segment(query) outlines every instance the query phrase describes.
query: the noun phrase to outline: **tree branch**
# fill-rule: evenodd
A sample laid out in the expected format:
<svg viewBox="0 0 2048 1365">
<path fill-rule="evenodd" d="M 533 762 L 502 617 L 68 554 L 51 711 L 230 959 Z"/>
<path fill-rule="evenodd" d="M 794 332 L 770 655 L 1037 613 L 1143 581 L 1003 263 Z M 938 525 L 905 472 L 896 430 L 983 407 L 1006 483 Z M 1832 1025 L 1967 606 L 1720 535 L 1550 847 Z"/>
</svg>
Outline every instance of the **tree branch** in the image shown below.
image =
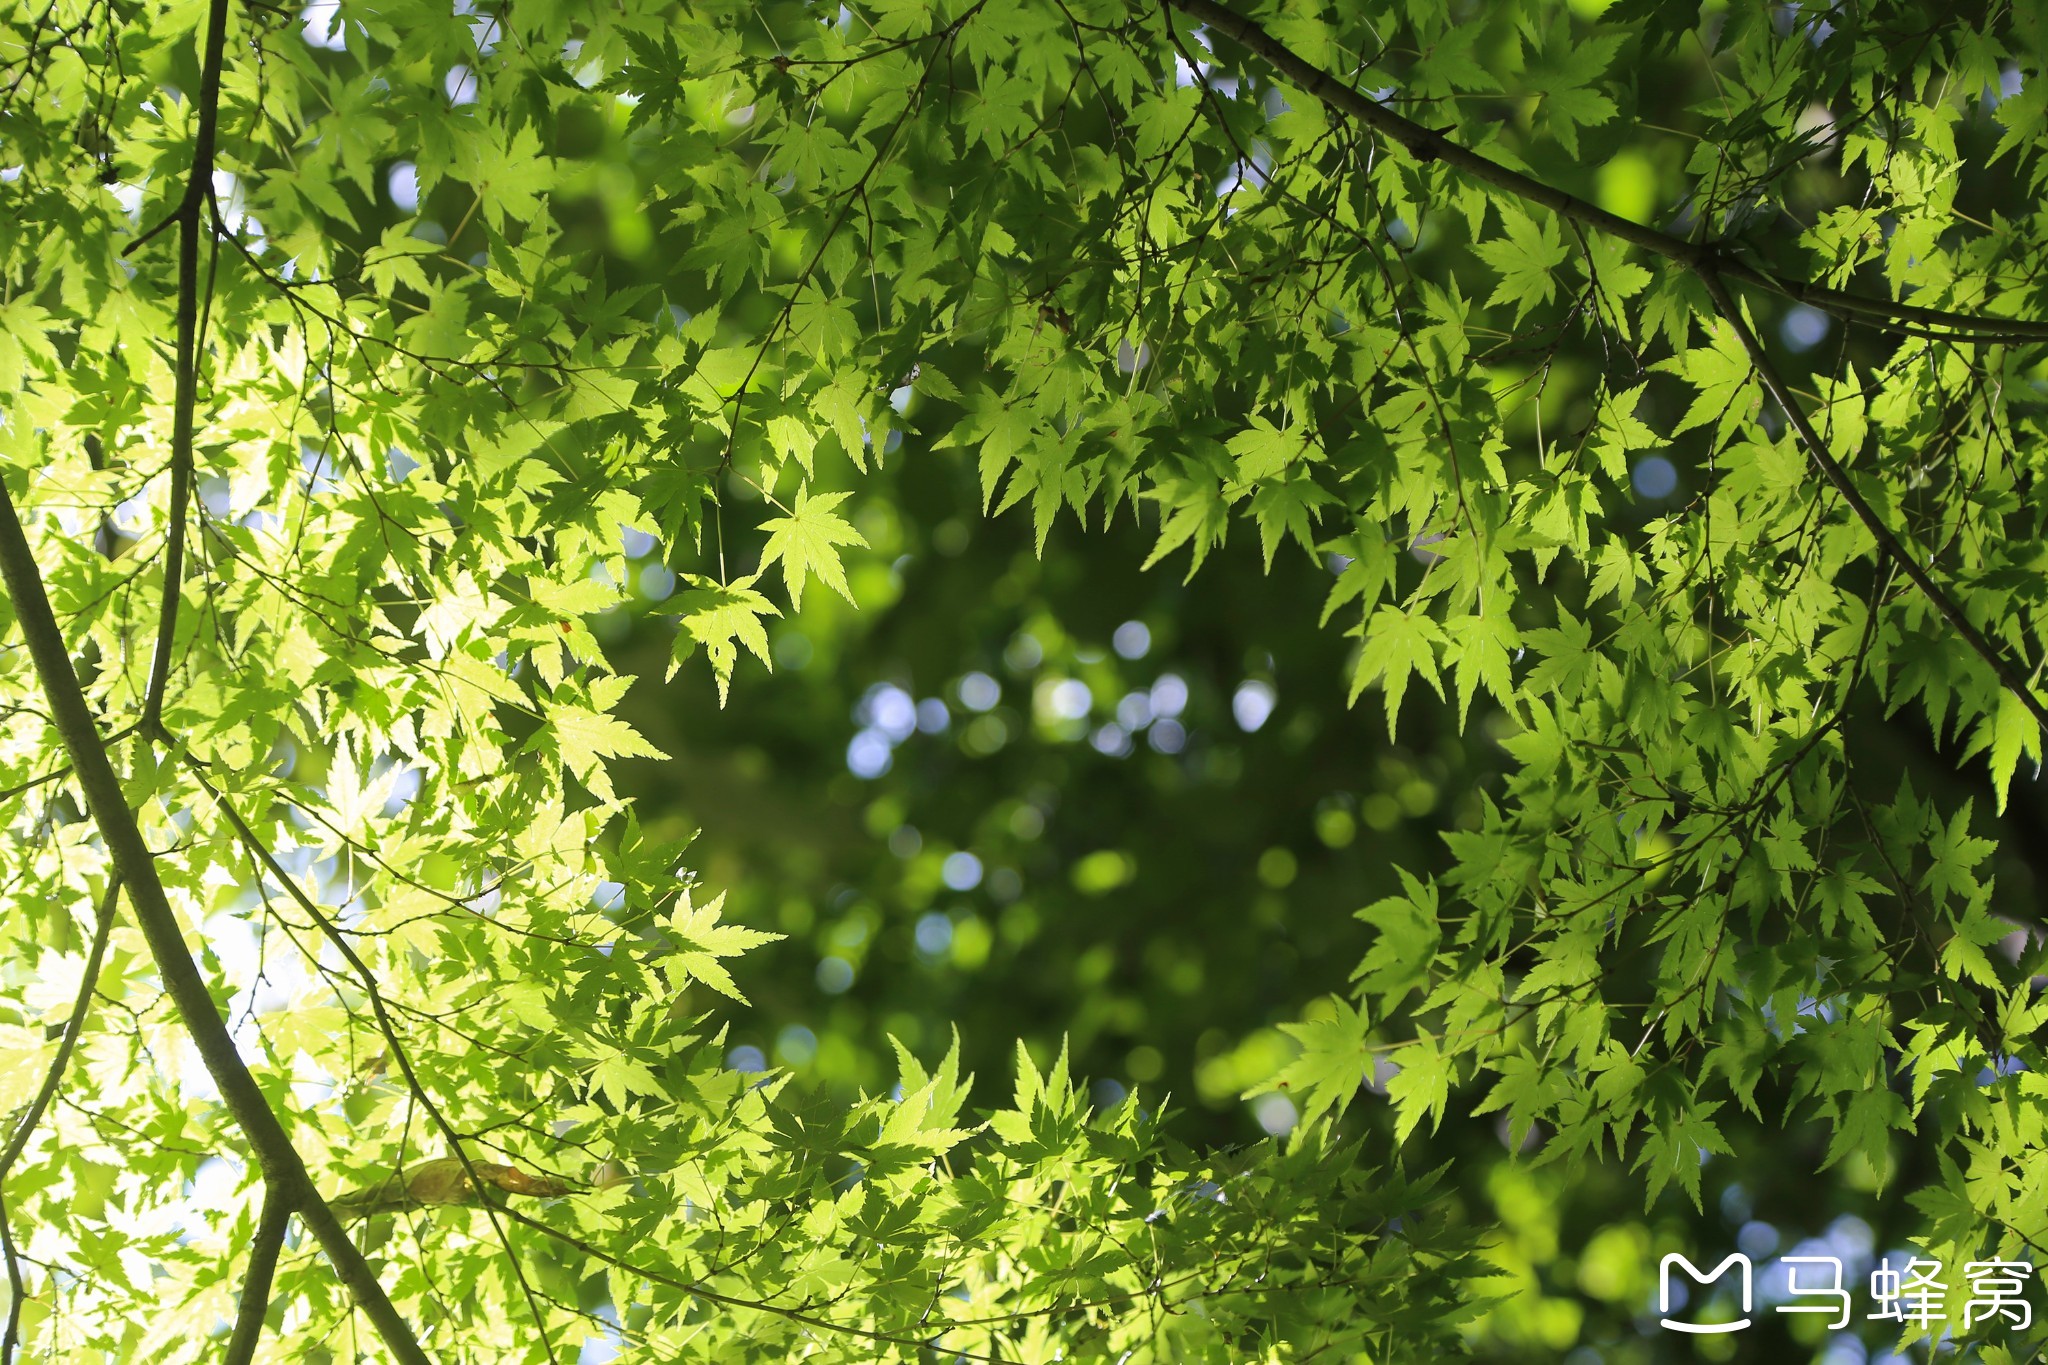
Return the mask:
<svg viewBox="0 0 2048 1365">
<path fill-rule="evenodd" d="M 113 768 L 77 677 L 9 490 L 0 479 L 0 577 L 13 604 L 27 648 L 89 809 L 127 894 L 163 984 L 219 1093 L 223 1104 L 246 1139 L 267 1184 L 299 1212 L 393 1356 L 406 1365 L 428 1365 L 429 1357 L 384 1291 L 376 1275 L 316 1190 L 302 1160 L 235 1046 L 207 984 L 185 943 L 183 928 L 169 902 L 151 854 Z"/>
<path fill-rule="evenodd" d="M 2002 685 L 2022 703 L 2044 731 L 2048 731 L 2048 710 L 2022 675 L 1971 622 L 1957 601 L 1918 562 L 1867 501 L 1812 426 L 1801 405 L 1792 394 L 1711 265 L 1695 267 L 1716 307 L 1736 332 L 1762 382 L 1785 413 L 1808 457 L 1873 537 L 1882 552 L 1891 557 L 1954 630 L 1991 669 Z"/>
<path fill-rule="evenodd" d="M 229 0 L 211 0 L 206 21 L 192 163 L 182 198 L 169 220 L 178 224 L 175 378 L 171 456 L 171 495 L 158 634 L 144 699 L 142 730 L 153 738 L 162 736 L 161 715 L 179 613 L 186 530 L 193 477 L 198 364 L 200 238 L 215 165 L 218 112 Z"/>
<path fill-rule="evenodd" d="M 4 1202 L 5 1183 L 58 1090 L 84 1024 L 100 972 L 111 931 L 120 885 L 118 874 L 110 879 L 99 909 L 95 930 L 74 1004 L 42 1084 L 18 1122 L 0 1159 L 0 1252 L 4 1252 L 11 1295 L 4 1334 L 0 1336 L 0 1365 L 12 1365 L 19 1342 L 19 1330 L 25 1287 L 11 1233 L 9 1215 Z"/>
<path fill-rule="evenodd" d="M 6 1211 L 6 1179 L 35 1135 L 35 1129 L 63 1081 L 63 1072 L 72 1062 L 72 1050 L 78 1047 L 78 1037 L 86 1027 L 86 1011 L 92 1010 L 92 991 L 100 980 L 100 962 L 106 961 L 106 941 L 115 926 L 115 901 L 122 894 L 119 873 L 106 883 L 106 894 L 100 898 L 100 916 L 92 928 L 92 948 L 86 952 L 86 967 L 78 979 L 78 999 L 72 1002 L 72 1014 L 63 1023 L 63 1036 L 57 1040 L 57 1055 L 49 1059 L 49 1070 L 43 1074 L 43 1085 L 29 1103 L 0 1155 L 0 1252 L 6 1253 L 6 1282 L 11 1292 L 6 1309 L 6 1332 L 0 1338 L 0 1365 L 14 1365 L 14 1351 L 20 1347 L 20 1307 L 25 1289 L 20 1272 L 20 1258 L 14 1254 L 14 1232 Z"/>
<path fill-rule="evenodd" d="M 66 1022 L 58 1046 L 42 1085 L 21 1117 L 4 1151 L 0 1153 L 0 1187 L 4 1187 L 5 1181 L 24 1151 L 45 1110 L 58 1089 L 72 1053 L 83 1028 L 109 939 L 120 883 L 118 874 L 108 884 L 98 911 L 96 926 L 72 1010 Z"/>
<path fill-rule="evenodd" d="M 21 1272 L 19 1256 L 11 1233 L 11 1220 L 5 1204 L 4 1192 L 0 1192 L 0 1254 L 4 1254 L 10 1294 L 10 1301 L 4 1335 L 0 1340 L 0 1365 L 12 1365 L 18 1345 L 20 1321 L 26 1290 L 25 1280 Z"/>
<path fill-rule="evenodd" d="M 1815 432 L 1726 291 L 1724 279 L 1731 278 L 1763 287 L 1819 308 L 1860 318 L 1900 320 L 1978 341 L 2048 340 L 2048 323 L 1954 313 L 1854 295 L 1805 282 L 1785 280 L 1727 258 L 1720 245 L 1693 243 L 1622 217 L 1567 192 L 1506 167 L 1404 117 L 1300 57 L 1258 23 L 1211 0 L 1161 0 L 1165 4 L 1235 39 L 1304 91 L 1402 145 L 1420 159 L 1441 161 L 1526 201 L 1547 207 L 1569 220 L 1599 230 L 1687 268 L 1702 280 L 1718 312 L 1735 328 L 1760 378 L 1786 413 L 1810 459 L 1875 539 L 1950 625 L 2048 732 L 2048 711 L 2021 674 L 1970 621 L 1957 602 L 1908 551 L 1861 494 Z"/>
<path fill-rule="evenodd" d="M 223 1365 L 249 1365 L 261 1335 L 268 1309 L 275 1266 L 284 1241 L 292 1210 L 275 1186 L 267 1186 L 254 1236 L 250 1243 L 235 1328 L 222 1357 Z"/>
<path fill-rule="evenodd" d="M 1257 22 L 1212 0 L 1161 0 L 1165 4 L 1235 40 L 1305 92 L 1398 143 L 1420 160 L 1437 160 L 1511 194 L 1697 272 L 1711 263 L 1725 277 L 1771 290 L 1824 311 L 1871 321 L 1896 320 L 1980 341 L 2048 340 L 2048 323 L 1927 308 L 1844 292 L 1806 281 L 1787 279 L 1730 259 L 1715 260 L 1713 246 L 1691 242 L 1618 215 L 1556 187 L 1509 168 L 1399 114 L 1300 57 Z"/>
<path fill-rule="evenodd" d="M 207 778 L 189 753 L 186 760 L 196 780 L 220 808 L 242 843 L 340 953 L 364 989 L 377 1024 L 408 1087 L 446 1141 L 473 1189 L 480 1193 L 489 1182 L 465 1150 L 460 1135 L 420 1079 L 388 1009 L 375 974 L 341 930 L 301 888 L 221 792 Z M 486 1202 L 487 1214 L 525 1296 L 537 1329 L 546 1339 L 547 1321 L 514 1248 L 493 1207 Z"/>
</svg>

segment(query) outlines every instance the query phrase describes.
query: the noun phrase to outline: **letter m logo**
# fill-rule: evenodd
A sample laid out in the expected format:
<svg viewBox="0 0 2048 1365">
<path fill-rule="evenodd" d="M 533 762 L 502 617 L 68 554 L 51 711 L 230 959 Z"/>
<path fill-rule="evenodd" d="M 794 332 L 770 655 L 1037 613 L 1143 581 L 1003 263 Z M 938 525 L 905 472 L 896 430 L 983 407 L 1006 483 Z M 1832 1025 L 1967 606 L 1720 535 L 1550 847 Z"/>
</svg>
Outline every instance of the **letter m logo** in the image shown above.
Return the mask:
<svg viewBox="0 0 2048 1365">
<path fill-rule="evenodd" d="M 1674 1253 L 1664 1256 L 1660 1265 L 1660 1313 L 1665 1314 L 1661 1321 L 1662 1327 L 1679 1332 L 1697 1334 L 1719 1334 L 1740 1331 L 1751 1325 L 1748 1315 L 1752 1305 L 1752 1266 L 1748 1257 L 1740 1252 L 1729 1255 L 1710 1272 L 1704 1272 L 1681 1254 Z M 1673 1266 L 1682 1268 L 1686 1276 L 1697 1285 L 1705 1286 L 1717 1281 L 1733 1266 L 1740 1266 L 1740 1304 L 1743 1317 L 1736 1321 L 1704 1324 L 1675 1321 L 1668 1316 L 1672 1306 Z"/>
</svg>

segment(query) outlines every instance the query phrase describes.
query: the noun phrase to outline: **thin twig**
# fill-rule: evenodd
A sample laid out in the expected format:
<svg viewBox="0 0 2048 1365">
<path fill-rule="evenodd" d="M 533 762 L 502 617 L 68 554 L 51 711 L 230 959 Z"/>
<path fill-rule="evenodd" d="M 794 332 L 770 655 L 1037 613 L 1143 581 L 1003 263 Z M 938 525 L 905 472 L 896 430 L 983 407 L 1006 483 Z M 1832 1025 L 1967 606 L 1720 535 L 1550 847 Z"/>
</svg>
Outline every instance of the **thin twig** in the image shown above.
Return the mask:
<svg viewBox="0 0 2048 1365">
<path fill-rule="evenodd" d="M 2023 676 L 1973 624 L 1958 603 L 1913 556 L 1872 507 L 1813 428 L 1800 403 L 1790 391 L 1711 265 L 1703 265 L 1697 269 L 1716 307 L 1737 334 L 1762 382 L 1783 410 L 1813 464 L 1874 538 L 1881 552 L 1892 558 L 1944 619 L 1986 664 L 2043 728 L 2048 731 L 2048 711 Z"/>
<path fill-rule="evenodd" d="M 4 1334 L 0 1341 L 0 1365 L 12 1365 L 18 1346 L 24 1287 L 4 1203 L 5 1181 L 24 1152 L 48 1105 L 57 1093 L 88 1014 L 109 939 L 120 883 L 117 875 L 110 880 L 100 905 L 95 930 L 75 1000 L 42 1085 L 17 1123 L 4 1151 L 0 1153 L 0 1233 L 4 1246 L 11 1297 Z"/>
<path fill-rule="evenodd" d="M 481 1193 L 488 1185 L 463 1146 L 461 1136 L 420 1080 L 389 1011 L 377 977 L 336 924 L 298 884 L 224 796 L 206 776 L 194 757 L 185 755 L 195 778 L 224 814 L 240 840 L 330 942 L 334 944 L 365 991 L 378 1027 L 410 1090 L 446 1140 L 474 1190 Z M 546 1338 L 547 1321 L 509 1237 L 499 1221 L 496 1208 L 486 1200 L 486 1209 L 514 1274 L 525 1295 L 537 1329 Z"/>
</svg>

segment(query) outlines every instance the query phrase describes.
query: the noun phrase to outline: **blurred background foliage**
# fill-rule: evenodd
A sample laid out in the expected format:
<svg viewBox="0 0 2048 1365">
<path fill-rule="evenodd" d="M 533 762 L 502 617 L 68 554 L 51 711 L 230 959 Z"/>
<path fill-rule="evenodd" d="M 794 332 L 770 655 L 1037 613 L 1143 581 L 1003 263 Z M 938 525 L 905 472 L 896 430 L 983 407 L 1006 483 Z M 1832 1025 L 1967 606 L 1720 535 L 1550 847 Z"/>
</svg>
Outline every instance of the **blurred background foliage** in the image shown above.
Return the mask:
<svg viewBox="0 0 2048 1365">
<path fill-rule="evenodd" d="M 1391 746 L 1373 713 L 1344 705 L 1345 640 L 1315 621 L 1331 578 L 1297 556 L 1263 573 L 1254 543 L 1233 545 L 1186 584 L 1166 569 L 1136 573 L 1152 534 L 1126 514 L 1105 534 L 1063 524 L 1037 557 L 1024 517 L 983 520 L 966 458 L 904 449 L 863 493 L 859 522 L 876 553 L 850 575 L 857 607 L 824 598 L 771 628 L 774 675 L 741 677 L 725 710 L 688 666 L 670 686 L 638 685 L 626 714 L 676 761 L 634 770 L 643 814 L 702 829 L 693 856 L 740 919 L 790 936 L 747 962 L 754 1009 L 733 1022 L 737 1063 L 786 1066 L 828 1085 L 880 1087 L 894 1074 L 885 1033 L 919 1050 L 942 1046 L 956 1027 L 973 1069 L 1001 1079 L 1016 1038 L 1051 1056 L 1064 1036 L 1106 1100 L 1135 1082 L 1175 1097 L 1198 1140 L 1232 1141 L 1259 1135 L 1261 1108 L 1240 1098 L 1292 1055 L 1274 1024 L 1295 1017 L 1303 1001 L 1343 987 L 1359 938 L 1347 911 L 1398 888 L 1393 867 L 1429 865 L 1439 829 L 1474 792 L 1492 746 L 1463 744 L 1447 719 L 1418 711 L 1411 735 Z M 671 644 L 659 600 L 670 571 L 642 564 L 643 614 L 616 624 L 621 667 L 659 677 Z M 1265 1128 L 1285 1132 L 1290 1108 L 1282 1097 L 1266 1103 Z"/>
<path fill-rule="evenodd" d="M 664 609 L 680 572 L 747 573 L 759 553 L 760 490 L 734 478 L 702 524 L 698 561 L 665 564 L 632 532 L 623 545 L 639 603 L 593 623 L 619 671 L 640 676 L 620 712 L 671 759 L 619 765 L 651 833 L 696 836 L 690 857 L 737 922 L 786 934 L 739 968 L 752 1007 L 730 1013 L 728 1064 L 739 1070 L 785 1069 L 825 1092 L 886 1089 L 895 1073 L 890 1035 L 930 1058 L 955 1034 L 988 1102 L 1006 1085 L 1017 1040 L 1048 1061 L 1065 1041 L 1099 1103 L 1135 1087 L 1172 1105 L 1190 1143 L 1229 1146 L 1285 1135 L 1296 1117 L 1289 1098 L 1261 1088 L 1296 1052 L 1279 1027 L 1342 991 L 1369 938 L 1352 912 L 1399 887 L 1395 869 L 1432 870 L 1508 762 L 1484 696 L 1461 733 L 1454 705 L 1413 688 L 1390 741 L 1376 704 L 1346 705 L 1354 640 L 1318 622 L 1335 564 L 1282 553 L 1268 569 L 1248 526 L 1189 577 L 1184 553 L 1141 571 L 1159 531 L 1151 506 L 1121 507 L 1106 528 L 1059 519 L 1039 553 L 1027 509 L 987 517 L 972 457 L 919 437 L 920 405 L 946 401 L 904 382 L 876 474 L 821 453 L 815 489 L 838 486 L 870 549 L 849 556 L 851 603 L 814 586 L 798 616 L 770 623 L 772 673 L 744 658 L 724 708 L 700 655 L 667 680 L 676 628 Z M 1669 1188 L 1646 1215 L 1639 1181 L 1614 1159 L 1567 1179 L 1543 1163 L 1541 1130 L 1513 1151 L 1505 1123 L 1462 1092 L 1441 1129 L 1408 1140 L 1412 1167 L 1448 1165 L 1469 1221 L 1496 1227 L 1501 1300 L 1472 1331 L 1481 1359 L 1883 1362 L 1891 1333 L 1863 1321 L 1840 1333 L 1760 1299 L 1756 1327 L 1738 1336 L 1685 1338 L 1657 1329 L 1657 1250 L 1747 1251 L 1765 1287 L 1774 1256 L 1835 1254 L 1857 1294 L 1878 1258 L 1905 1259 L 1902 1190 L 1935 1178 L 1928 1156 L 1902 1136 L 1886 1171 L 1855 1158 L 1823 1173 L 1825 1133 L 1719 1113 L 1733 1154 L 1707 1156 L 1702 1208 Z M 1712 116 L 1716 78 L 1695 42 L 1642 53 L 1633 115 L 1583 133 L 1579 158 L 1529 134 L 1543 116 L 1536 98 L 1500 111 L 1506 141 L 1543 178 L 1627 217 L 1683 232 L 1694 220 L 1687 189 L 1713 180 L 1714 144 L 1676 131 Z M 569 129 L 552 153 L 589 164 L 585 197 L 558 200 L 562 250 L 661 292 L 687 321 L 696 245 L 653 209 L 663 147 L 633 143 L 624 121 Z M 1570 331 L 1471 360 L 1494 385 L 1527 389 L 1520 434 L 1583 428 L 1597 374 L 1620 360 Z M 1778 298 L 1751 298 L 1761 332 L 1796 386 L 1846 361 L 1868 375 L 1896 343 Z M 1850 738 L 1867 770 L 1887 765 L 1945 804 L 1982 792 L 1980 779 L 1918 714 L 1856 718 Z M 1631 468 L 1633 507 L 1604 509 L 1618 527 L 1699 508 L 1712 479 L 1701 428 Z M 2032 920 L 2048 806 L 2036 773 L 1995 823 L 1999 898 Z M 1832 150 L 1805 159 L 1775 183 L 1794 217 L 1841 202 L 1845 185 Z M 1982 94 L 1960 149 L 1964 165 L 1982 165 L 2018 79 Z M 1458 223 L 1429 220 L 1389 232 L 1411 272 L 1432 278 L 1432 246 Z M 1686 401 L 1678 379 L 1649 373 L 1644 421 L 1667 430 Z M 386 223 L 422 212 L 403 161 L 389 168 Z M 1480 62 L 1521 61 L 1513 27 L 1495 24 L 1474 46 Z M 1973 170 L 1958 207 L 1989 217 L 2004 188 Z M 679 458 L 716 459 L 716 437 L 679 432 Z M 857 70 L 836 86 L 854 119 L 868 93 Z M 772 245 L 783 276 L 802 269 L 795 236 Z M 747 111 L 702 111 L 744 143 Z M 1393 1129 L 1384 1110 L 1363 1104 L 1345 1122 Z M 1549 586 L 1573 602 L 1585 594 L 1564 563 Z M 1794 1097 L 1765 1089 L 1763 1113 L 1788 1113 Z M 1572 0 L 1582 21 L 1602 15 L 1601 0 Z M 442 214 L 455 229 L 466 200 L 453 193 Z M 1795 7 L 1773 8 L 1789 41 Z M 737 336 L 767 320 L 727 318 Z M 1724 1293 L 1703 1316 L 1734 1312 Z"/>
</svg>

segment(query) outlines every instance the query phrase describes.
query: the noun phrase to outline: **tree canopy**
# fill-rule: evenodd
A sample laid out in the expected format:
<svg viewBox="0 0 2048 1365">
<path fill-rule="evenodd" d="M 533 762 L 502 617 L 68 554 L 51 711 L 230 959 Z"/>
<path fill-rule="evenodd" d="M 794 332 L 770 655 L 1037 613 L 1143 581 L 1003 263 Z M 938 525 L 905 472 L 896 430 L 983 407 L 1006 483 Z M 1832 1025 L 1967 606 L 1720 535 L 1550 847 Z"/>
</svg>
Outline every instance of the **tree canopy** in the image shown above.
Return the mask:
<svg viewBox="0 0 2048 1365">
<path fill-rule="evenodd" d="M 2048 13 L 2031 4 L 1705 0 L 1217 0 L 495 4 L 490 0 L 0 0 L 0 936 L 0 1225 L 13 1359 L 1200 1361 L 1819 1358 L 1952 1345 L 1995 1365 L 2037 1358 L 2039 1287 L 1987 1314 L 1964 1266 L 2048 1264 L 2041 739 L 2048 717 L 2047 281 Z M 1760 1308 L 1745 1336 L 1670 1333 L 1656 1266 L 1832 1255 L 1861 1282 L 1897 1249 L 1948 1271 L 1925 1313 L 1840 1326 Z M 1693 1325 L 1743 1315 L 1724 1287 L 1690 1305 Z"/>
</svg>

